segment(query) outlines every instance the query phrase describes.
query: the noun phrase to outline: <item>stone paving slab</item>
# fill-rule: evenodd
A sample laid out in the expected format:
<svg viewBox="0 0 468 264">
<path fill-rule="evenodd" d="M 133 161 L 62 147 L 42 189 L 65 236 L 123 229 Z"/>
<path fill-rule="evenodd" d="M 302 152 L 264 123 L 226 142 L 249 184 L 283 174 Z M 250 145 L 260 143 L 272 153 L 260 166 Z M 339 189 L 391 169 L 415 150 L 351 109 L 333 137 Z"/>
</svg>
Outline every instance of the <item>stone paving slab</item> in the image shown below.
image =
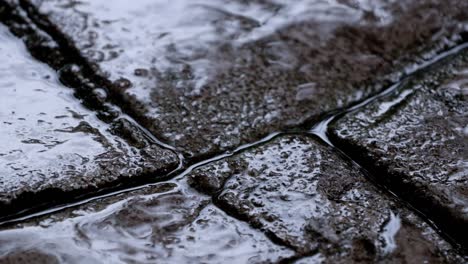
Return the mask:
<svg viewBox="0 0 468 264">
<path fill-rule="evenodd" d="M 61 199 L 70 200 L 75 195 L 84 195 L 88 192 L 100 191 L 105 188 L 114 186 L 141 176 L 154 178 L 175 168 L 178 164 L 178 157 L 171 151 L 164 149 L 144 138 L 138 128 L 126 119 L 122 118 L 109 124 L 98 119 L 95 113 L 87 109 L 73 95 L 73 90 L 58 83 L 56 72 L 45 65 L 34 60 L 28 53 L 22 42 L 11 34 L 4 26 L 0 26 L 0 111 L 0 217 L 39 205 L 43 203 L 56 202 Z"/>
<path fill-rule="evenodd" d="M 348 105 L 377 91 L 395 79 L 412 65 L 421 62 L 439 52 L 466 40 L 468 2 L 459 0 L 363 1 L 247 1 L 207 0 L 187 1 L 183 0 L 165 1 L 144 0 L 130 6 L 126 0 L 111 1 L 99 0 L 88 1 L 22 0 L 22 4 L 28 11 L 30 16 L 72 53 L 84 57 L 97 74 L 107 80 L 111 93 L 118 97 L 123 107 L 156 135 L 184 151 L 186 156 L 198 159 L 256 140 L 274 131 L 301 124 L 308 120 L 313 120 L 327 111 Z"/>
<path fill-rule="evenodd" d="M 74 209 L 65 211 L 30 222 L 22 223 L 23 228 L 0 231 L 0 263 L 32 263 L 41 260 L 45 263 L 251 263 L 267 263 L 276 262 L 293 256 L 293 251 L 285 247 L 276 245 L 260 232 L 250 227 L 245 223 L 233 219 L 211 204 L 209 197 L 194 193 L 175 183 L 163 183 L 128 194 L 123 194 L 95 201 Z"/>
<path fill-rule="evenodd" d="M 220 208 L 268 234 L 272 239 L 295 249 L 299 255 L 315 255 L 307 261 L 320 259 L 326 263 L 364 263 L 382 262 L 403 263 L 407 261 L 419 263 L 461 262 L 450 246 L 418 217 L 396 201 L 370 183 L 359 169 L 345 161 L 330 148 L 309 137 L 303 136 L 284 136 L 276 139 L 262 146 L 248 150 L 240 154 L 200 167 L 188 175 L 190 184 L 200 191 L 213 195 L 215 202 Z"/>
<path fill-rule="evenodd" d="M 468 138 L 468 103 L 466 99 L 468 86 L 468 49 L 457 54 L 403 82 L 397 90 L 389 95 L 374 102 L 356 112 L 346 115 L 335 124 L 332 130 L 332 134 L 338 144 L 344 148 L 348 154 L 368 167 L 373 168 L 376 179 L 387 186 L 400 196 L 409 201 L 419 210 L 426 214 L 454 237 L 464 244 L 468 243 L 466 229 L 468 222 Z"/>
</svg>

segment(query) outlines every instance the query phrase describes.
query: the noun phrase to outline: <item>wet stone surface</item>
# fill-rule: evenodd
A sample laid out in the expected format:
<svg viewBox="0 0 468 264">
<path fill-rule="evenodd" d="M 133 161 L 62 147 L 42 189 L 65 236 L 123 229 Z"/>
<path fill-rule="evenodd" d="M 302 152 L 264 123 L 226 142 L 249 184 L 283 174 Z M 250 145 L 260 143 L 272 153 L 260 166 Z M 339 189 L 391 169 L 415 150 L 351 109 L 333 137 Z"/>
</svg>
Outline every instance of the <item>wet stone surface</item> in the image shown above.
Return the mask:
<svg viewBox="0 0 468 264">
<path fill-rule="evenodd" d="M 145 0 L 131 6 L 126 0 L 110 1 L 101 0 L 85 1 L 31 0 L 22 2 L 34 20 L 73 51 L 85 58 L 101 77 L 105 77 L 114 95 L 120 98 L 122 106 L 152 132 L 185 152 L 186 156 L 198 159 L 256 140 L 274 131 L 301 124 L 337 107 L 342 107 L 365 97 L 394 80 L 410 66 L 423 61 L 438 52 L 465 40 L 468 17 L 468 2 L 459 0 L 363 1 L 283 1 L 279 0 L 253 1 L 230 0 L 164 1 Z"/>
<path fill-rule="evenodd" d="M 433 222 L 463 246 L 468 244 L 464 230 L 468 219 L 467 161 L 467 126 L 468 50 L 434 63 L 431 58 L 468 40 L 468 0 L 362 0 L 356 1 L 286 0 L 141 0 L 134 4 L 124 0 L 0 0 L 0 35 L 0 221 L 26 215 L 16 221 L 0 223 L 0 263 L 406 263 L 467 263 L 468 258 L 426 223 Z M 329 133 L 333 143 L 370 172 L 369 176 L 353 162 L 305 131 L 325 115 L 359 101 L 403 79 L 397 90 L 333 121 Z M 414 205 L 411 209 L 382 189 L 387 188 Z M 255 143 L 234 154 L 215 155 L 247 143 Z M 161 146 L 159 139 L 175 147 L 185 157 L 180 161 L 175 152 Z M 97 197 L 113 188 L 128 188 L 123 192 Z M 430 68 L 414 73 L 418 64 L 433 63 Z M 26 214 L 48 208 L 41 217 Z M 67 208 L 52 208 L 72 201 L 77 203 Z M 161 180 L 166 181 L 136 188 L 131 187 Z M 426 214 L 427 220 L 415 214 L 416 209 Z M 256 141 L 270 134 L 272 138 L 261 142 Z M 178 177 L 171 172 L 180 164 Z"/>
<path fill-rule="evenodd" d="M 211 204 L 209 198 L 188 190 L 175 183 L 162 183 L 132 193 L 128 195 L 122 194 L 110 198 L 100 199 L 77 208 L 25 223 L 15 229 L 0 232 L 0 263 L 37 263 L 41 260 L 45 263 L 225 263 L 273 263 L 293 256 L 292 250 L 274 244 L 260 232 L 250 227 L 245 223 L 233 219 Z"/>
<path fill-rule="evenodd" d="M 161 148 L 142 137 L 139 129 L 126 119 L 119 119 L 110 124 L 104 123 L 97 118 L 95 113 L 83 107 L 73 95 L 73 90 L 63 86 L 58 82 L 56 73 L 47 66 L 36 61 L 28 54 L 22 42 L 11 35 L 4 26 L 0 26 L 0 110 L 0 217 L 45 203 L 56 201 L 62 198 L 71 199 L 75 194 L 83 195 L 90 191 L 98 191 L 105 187 L 110 187 L 139 176 L 150 176 L 154 178 L 175 168 L 178 164 L 177 156 L 172 152 Z"/>
<path fill-rule="evenodd" d="M 358 169 L 344 161 L 330 148 L 309 137 L 303 136 L 283 136 L 264 145 L 196 169 L 188 175 L 189 183 L 200 191 L 213 195 L 215 204 L 230 214 L 265 232 L 271 239 L 294 249 L 299 255 L 308 256 L 302 263 L 315 261 L 329 263 L 393 262 L 398 263 L 427 261 L 431 263 L 462 261 L 442 239 L 418 217 L 370 183 Z"/>
<path fill-rule="evenodd" d="M 393 93 L 353 113 L 347 115 L 336 123 L 332 131 L 333 136 L 340 145 L 344 147 L 349 154 L 370 168 L 375 170 L 376 179 L 388 186 L 397 194 L 411 202 L 416 207 L 438 223 L 462 243 L 468 244 L 466 232 L 461 232 L 468 225 L 468 157 L 467 153 L 468 117 L 468 103 L 466 99 L 468 86 L 468 50 L 464 51 L 407 80 Z"/>
<path fill-rule="evenodd" d="M 48 64 L 55 69 L 62 67 L 64 62 L 63 59 L 59 53 L 59 46 L 53 39 L 53 38 L 43 31 L 28 18 L 26 12 L 20 8 L 18 8 L 19 4 L 17 0 L 4 0 L 0 2 L 0 22 L 6 26 L 15 36 L 20 37 L 27 47 L 32 56 L 39 60 Z"/>
</svg>

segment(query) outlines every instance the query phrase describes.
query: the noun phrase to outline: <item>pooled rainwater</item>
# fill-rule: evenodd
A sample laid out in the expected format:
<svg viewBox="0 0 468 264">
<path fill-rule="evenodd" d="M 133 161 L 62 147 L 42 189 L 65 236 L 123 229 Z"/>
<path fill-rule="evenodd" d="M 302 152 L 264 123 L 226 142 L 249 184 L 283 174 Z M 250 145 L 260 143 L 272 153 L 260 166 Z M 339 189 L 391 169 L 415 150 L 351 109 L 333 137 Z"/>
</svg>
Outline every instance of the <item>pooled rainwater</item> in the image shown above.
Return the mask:
<svg viewBox="0 0 468 264">
<path fill-rule="evenodd" d="M 5 175 L 14 171 L 16 166 L 33 166 L 42 167 L 44 163 L 28 162 L 27 153 L 34 152 L 42 153 L 41 162 L 54 162 L 55 148 L 64 147 L 73 155 L 77 153 L 90 153 L 87 155 L 96 155 L 102 151 L 91 139 L 82 138 L 84 135 L 58 132 L 51 131 L 51 134 L 43 135 L 36 128 L 42 124 L 53 127 L 63 125 L 67 127 L 77 123 L 76 117 L 93 119 L 93 121 L 102 124 L 102 131 L 107 125 L 96 119 L 93 113 L 83 107 L 73 96 L 73 91 L 59 84 L 55 73 L 47 67 L 30 58 L 20 41 L 11 36 L 4 27 L 0 25 L 0 60 L 9 63 L 0 65 L 0 85 L 3 95 L 0 99 L 0 131 L 2 135 L 0 142 L 5 148 L 0 151 L 0 175 Z M 151 240 L 146 240 L 149 231 L 147 226 L 133 226 L 127 230 L 114 230 L 117 237 L 104 241 L 92 241 L 85 237 L 80 240 L 74 238 L 83 234 L 76 231 L 90 222 L 105 223 L 119 220 L 105 217 L 117 214 L 132 204 L 130 199 L 117 201 L 106 208 L 100 208 L 89 212 L 76 210 L 74 218 L 41 220 L 40 226 L 2 231 L 3 239 L 0 248 L 2 253 L 21 248 L 26 251 L 31 247 L 41 244 L 43 249 L 53 255 L 60 254 L 63 261 L 84 263 L 97 260 L 104 256 L 113 257 L 102 252 L 120 252 L 123 256 L 113 260 L 117 262 L 131 254 L 135 249 L 130 245 L 142 246 L 141 243 L 151 243 Z M 279 132 L 270 135 L 259 141 L 241 146 L 235 150 L 192 165 L 184 170 L 181 167 L 174 179 L 168 182 L 173 184 L 169 191 L 145 196 L 147 200 L 177 191 L 190 195 L 192 191 L 183 181 L 184 176 L 197 167 L 231 156 L 250 148 L 263 144 L 285 133 Z M 396 84 L 377 95 L 327 118 L 315 125 L 308 133 L 319 137 L 325 142 L 333 146 L 327 135 L 328 124 L 345 113 L 356 110 L 380 97 L 388 94 L 399 86 Z M 150 184 L 119 191 L 51 209 L 14 220 L 20 221 L 77 206 L 90 201 L 156 186 L 161 184 Z M 398 217 L 393 216 L 384 231 L 389 246 L 388 251 L 392 250 L 392 238 L 398 230 Z M 10 131 L 8 125 L 13 122 L 25 122 L 29 131 Z M 420 69 L 448 55 L 468 47 L 464 45 L 445 53 L 417 68 Z M 206 214 L 214 212 L 222 215 L 221 219 L 229 218 L 215 208 L 208 208 Z M 232 257 L 236 257 L 247 252 L 244 250 L 234 251 Z M 136 234 L 146 239 L 135 240 L 128 238 Z M 8 243 L 8 237 L 15 238 L 15 243 Z M 58 116 L 48 116 L 48 113 L 62 113 Z M 261 234 L 256 233 L 257 239 L 262 241 Z M 240 244 L 248 249 L 252 245 Z M 4 179 L 5 183 L 16 179 Z M 94 251 L 95 248 L 101 249 L 101 253 Z M 143 259 L 149 255 L 135 257 Z M 23 58 L 20 62 L 13 58 Z M 249 229 L 245 225 L 240 228 Z M 113 228 L 112 224 L 105 228 Z M 203 231 L 210 233 L 210 229 Z"/>
</svg>

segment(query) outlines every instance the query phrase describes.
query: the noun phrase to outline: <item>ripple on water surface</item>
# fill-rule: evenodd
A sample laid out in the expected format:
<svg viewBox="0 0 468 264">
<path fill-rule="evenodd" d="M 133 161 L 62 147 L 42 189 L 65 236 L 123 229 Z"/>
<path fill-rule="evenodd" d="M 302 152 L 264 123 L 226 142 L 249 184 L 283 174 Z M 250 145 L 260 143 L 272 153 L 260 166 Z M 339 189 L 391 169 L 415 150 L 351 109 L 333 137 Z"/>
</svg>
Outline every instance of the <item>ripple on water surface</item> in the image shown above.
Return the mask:
<svg viewBox="0 0 468 264">
<path fill-rule="evenodd" d="M 272 243 L 260 232 L 253 229 L 247 224 L 227 216 L 224 212 L 210 204 L 208 198 L 192 192 L 173 183 L 163 183 L 133 193 L 129 196 L 122 195 L 99 200 L 71 211 L 67 211 L 42 219 L 37 226 L 32 226 L 0 232 L 0 260 L 13 262 L 21 260 L 69 263 L 227 263 L 257 263 L 274 262 L 292 255 L 292 251 Z"/>
</svg>

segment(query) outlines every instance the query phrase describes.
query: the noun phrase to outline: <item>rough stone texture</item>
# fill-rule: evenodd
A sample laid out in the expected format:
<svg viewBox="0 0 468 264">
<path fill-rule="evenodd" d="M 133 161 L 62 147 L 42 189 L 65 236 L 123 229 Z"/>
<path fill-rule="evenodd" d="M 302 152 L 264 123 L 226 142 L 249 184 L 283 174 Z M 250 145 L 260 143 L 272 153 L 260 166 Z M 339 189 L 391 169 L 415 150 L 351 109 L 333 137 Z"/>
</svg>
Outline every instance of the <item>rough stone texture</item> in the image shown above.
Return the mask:
<svg viewBox="0 0 468 264">
<path fill-rule="evenodd" d="M 163 183 L 131 193 L 98 200 L 72 210 L 68 210 L 24 224 L 19 228 L 0 232 L 0 263 L 17 263 L 22 260 L 26 263 L 36 263 L 40 260 L 49 263 L 53 260 L 62 263 L 272 263 L 292 256 L 294 252 L 284 247 L 273 244 L 266 236 L 240 221 L 233 219 L 211 204 L 209 198 L 192 192 L 174 183 Z"/>
<path fill-rule="evenodd" d="M 0 25 L 0 146 L 0 218 L 48 203 L 65 202 L 69 199 L 167 173 L 179 162 L 173 152 L 163 149 L 127 117 L 121 117 L 115 102 L 156 135 L 181 150 L 192 162 L 258 139 L 270 133 L 317 120 L 322 114 L 358 101 L 400 79 L 417 65 L 452 47 L 468 40 L 468 0 L 364 0 L 360 1 L 206 0 L 140 0 L 136 5 L 124 0 L 0 0 L 0 21 L 24 42 L 33 56 L 57 70 L 59 74 L 30 58 L 24 47 Z M 189 184 L 212 198 L 185 188 L 185 178 L 90 202 L 84 205 L 7 227 L 0 231 L 0 263 L 154 263 L 286 262 L 309 263 L 356 263 L 369 262 L 392 263 L 461 263 L 467 261 L 422 220 L 399 202 L 370 183 L 359 169 L 310 136 L 288 135 L 233 156 L 195 169 L 188 177 Z M 448 63 L 406 80 L 398 91 L 346 117 L 336 125 L 333 137 L 348 153 L 372 170 L 377 179 L 423 211 L 463 243 L 468 244 L 463 229 L 467 223 L 466 86 L 468 82 L 467 52 Z"/>
<path fill-rule="evenodd" d="M 0 217 L 45 203 L 56 201 L 62 198 L 71 199 L 75 194 L 83 195 L 90 191 L 95 191 L 131 180 L 137 176 L 148 176 L 155 177 L 171 170 L 178 165 L 177 156 L 171 151 L 164 149 L 144 138 L 138 128 L 124 118 L 116 120 L 110 124 L 104 123 L 96 117 L 95 113 L 85 108 L 73 95 L 73 91 L 58 82 L 56 72 L 31 58 L 22 42 L 11 35 L 4 26 L 0 25 L 0 105 Z"/>
<path fill-rule="evenodd" d="M 226 212 L 246 221 L 251 225 L 265 232 L 272 239 L 295 249 L 299 255 L 315 255 L 309 260 L 318 259 L 330 263 L 390 262 L 397 263 L 427 261 L 431 263 L 464 261 L 453 253 L 451 247 L 420 219 L 400 204 L 379 190 L 367 180 L 360 170 L 344 161 L 331 149 L 306 136 L 284 136 L 264 145 L 196 169 L 189 176 L 189 184 L 201 191 L 213 195 L 215 203 Z"/>
<path fill-rule="evenodd" d="M 440 227 L 449 232 L 462 243 L 468 245 L 468 236 L 465 230 L 468 223 L 468 139 L 468 103 L 466 99 L 468 86 L 468 49 L 445 60 L 425 71 L 404 81 L 395 92 L 353 113 L 347 115 L 336 123 L 332 131 L 333 136 L 340 147 L 344 148 L 348 154 L 374 170 L 376 179 L 387 186 L 400 196 L 408 200 L 418 209 L 440 224 Z"/>
<path fill-rule="evenodd" d="M 154 133 L 185 152 L 188 157 L 201 158 L 260 138 L 274 131 L 315 119 L 325 112 L 346 105 L 369 95 L 396 78 L 410 66 L 462 41 L 467 29 L 468 13 L 468 2 L 463 0 L 343 1 L 249 1 L 233 0 L 163 1 L 145 0 L 129 6 L 127 1 L 21 0 L 31 17 L 72 53 L 85 58 L 87 64 L 95 69 L 99 76 L 104 77 L 113 95 L 118 97 L 125 109 Z"/>
</svg>

